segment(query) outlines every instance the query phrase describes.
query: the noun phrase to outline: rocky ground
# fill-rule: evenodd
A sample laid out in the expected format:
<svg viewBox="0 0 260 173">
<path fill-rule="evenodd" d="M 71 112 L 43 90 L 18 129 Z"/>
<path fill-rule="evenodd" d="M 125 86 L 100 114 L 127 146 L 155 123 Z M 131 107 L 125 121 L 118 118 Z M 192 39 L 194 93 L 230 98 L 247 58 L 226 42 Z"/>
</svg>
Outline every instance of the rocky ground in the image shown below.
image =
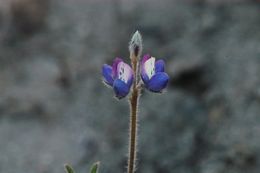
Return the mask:
<svg viewBox="0 0 260 173">
<path fill-rule="evenodd" d="M 172 1 L 168 0 L 161 2 L 144 0 L 140 1 L 118 1 L 51 0 L 47 1 L 35 0 L 7 0 L 0 3 L 0 172 L 11 173 L 63 173 L 63 163 L 71 163 L 79 173 L 86 172 L 91 164 L 97 160 L 101 161 L 101 173 L 125 172 L 128 134 L 128 104 L 126 99 L 119 102 L 112 97 L 112 91 L 102 85 L 100 71 L 103 63 L 111 63 L 114 57 L 119 56 L 128 59 L 128 41 L 134 31 L 138 29 L 142 33 L 144 41 L 144 51 L 167 61 L 167 70 L 171 78 L 167 92 L 162 95 L 143 92 L 140 105 L 139 157 L 138 172 L 149 173 L 258 173 L 260 169 L 260 60 L 260 1 L 235 0 L 231 1 L 198 0 Z"/>
</svg>

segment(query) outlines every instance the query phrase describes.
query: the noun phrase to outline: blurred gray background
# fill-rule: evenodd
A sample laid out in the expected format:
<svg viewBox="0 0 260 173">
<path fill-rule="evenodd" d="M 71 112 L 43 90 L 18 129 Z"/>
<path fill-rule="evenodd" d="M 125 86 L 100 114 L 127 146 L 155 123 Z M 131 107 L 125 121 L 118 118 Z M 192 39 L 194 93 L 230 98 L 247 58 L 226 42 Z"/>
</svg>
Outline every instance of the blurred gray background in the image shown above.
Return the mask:
<svg viewBox="0 0 260 173">
<path fill-rule="evenodd" d="M 71 163 L 78 173 L 87 172 L 91 164 L 97 160 L 101 161 L 101 173 L 114 173 L 125 172 L 127 147 L 129 114 L 127 99 L 118 102 L 113 96 L 113 92 L 102 84 L 101 69 L 103 63 L 111 64 L 114 57 L 119 56 L 128 62 L 128 43 L 131 36 L 137 29 L 143 34 L 144 53 L 149 53 L 158 58 L 163 58 L 167 64 L 167 70 L 171 79 L 166 93 L 159 95 L 144 91 L 140 103 L 138 172 L 143 173 L 260 173 L 260 0 L 167 0 L 163 1 L 145 0 L 0 0 L 0 172 L 7 173 L 63 173 L 63 163 Z"/>
</svg>

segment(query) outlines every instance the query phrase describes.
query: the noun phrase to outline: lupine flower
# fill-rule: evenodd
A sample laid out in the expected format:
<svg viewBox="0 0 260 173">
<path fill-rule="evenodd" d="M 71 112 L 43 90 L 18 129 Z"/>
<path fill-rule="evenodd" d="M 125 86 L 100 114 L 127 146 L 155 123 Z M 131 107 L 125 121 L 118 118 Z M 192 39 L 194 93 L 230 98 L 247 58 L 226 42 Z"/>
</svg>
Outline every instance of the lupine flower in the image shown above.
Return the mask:
<svg viewBox="0 0 260 173">
<path fill-rule="evenodd" d="M 110 65 L 104 64 L 102 68 L 102 72 L 104 80 L 104 83 L 112 87 L 115 93 L 115 96 L 119 99 L 123 98 L 124 97 L 129 93 L 131 86 L 133 82 L 133 71 L 131 67 L 128 64 L 124 63 L 122 59 L 118 58 L 116 58 L 113 63 L 112 68 Z"/>
<path fill-rule="evenodd" d="M 155 58 L 150 56 L 151 55 L 145 55 L 142 60 L 141 65 L 141 77 L 144 83 L 145 87 L 149 90 L 153 92 L 162 92 L 162 90 L 166 87 L 168 83 L 169 77 L 164 71 L 164 67 L 165 65 L 163 60 L 159 60 L 155 61 Z"/>
</svg>

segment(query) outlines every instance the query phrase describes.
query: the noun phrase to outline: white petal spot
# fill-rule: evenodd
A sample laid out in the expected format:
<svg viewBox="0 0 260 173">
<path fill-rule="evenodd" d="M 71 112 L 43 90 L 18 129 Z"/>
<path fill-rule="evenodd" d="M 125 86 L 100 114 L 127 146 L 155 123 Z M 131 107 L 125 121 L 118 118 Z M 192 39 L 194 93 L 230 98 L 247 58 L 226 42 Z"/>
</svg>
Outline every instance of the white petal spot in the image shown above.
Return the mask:
<svg viewBox="0 0 260 173">
<path fill-rule="evenodd" d="M 123 62 L 120 62 L 117 67 L 118 71 L 117 69 L 118 73 L 118 78 L 124 82 L 127 83 L 128 81 L 129 79 L 130 81 L 131 75 L 131 67 L 127 64 Z"/>
<path fill-rule="evenodd" d="M 150 80 L 151 78 L 155 73 L 155 59 L 156 58 L 152 57 L 151 58 L 147 60 L 144 64 L 144 68 L 146 73 Z"/>
</svg>

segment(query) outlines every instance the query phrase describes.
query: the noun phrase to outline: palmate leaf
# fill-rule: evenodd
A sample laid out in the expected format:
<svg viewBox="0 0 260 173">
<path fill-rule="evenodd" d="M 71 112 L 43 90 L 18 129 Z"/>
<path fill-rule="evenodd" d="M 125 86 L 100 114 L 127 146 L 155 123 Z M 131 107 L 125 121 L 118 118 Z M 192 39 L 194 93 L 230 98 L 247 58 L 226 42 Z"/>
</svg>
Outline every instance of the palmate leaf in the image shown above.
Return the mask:
<svg viewBox="0 0 260 173">
<path fill-rule="evenodd" d="M 75 173 L 73 169 L 70 165 L 66 164 L 64 165 L 66 173 Z"/>
<path fill-rule="evenodd" d="M 90 173 L 98 173 L 99 166 L 100 162 L 97 162 L 93 164 L 90 170 Z"/>
<path fill-rule="evenodd" d="M 100 162 L 97 162 L 93 164 L 90 170 L 90 173 L 98 173 L 99 166 Z M 66 173 L 75 173 L 75 172 L 71 166 L 67 164 L 64 165 L 64 166 Z"/>
</svg>

